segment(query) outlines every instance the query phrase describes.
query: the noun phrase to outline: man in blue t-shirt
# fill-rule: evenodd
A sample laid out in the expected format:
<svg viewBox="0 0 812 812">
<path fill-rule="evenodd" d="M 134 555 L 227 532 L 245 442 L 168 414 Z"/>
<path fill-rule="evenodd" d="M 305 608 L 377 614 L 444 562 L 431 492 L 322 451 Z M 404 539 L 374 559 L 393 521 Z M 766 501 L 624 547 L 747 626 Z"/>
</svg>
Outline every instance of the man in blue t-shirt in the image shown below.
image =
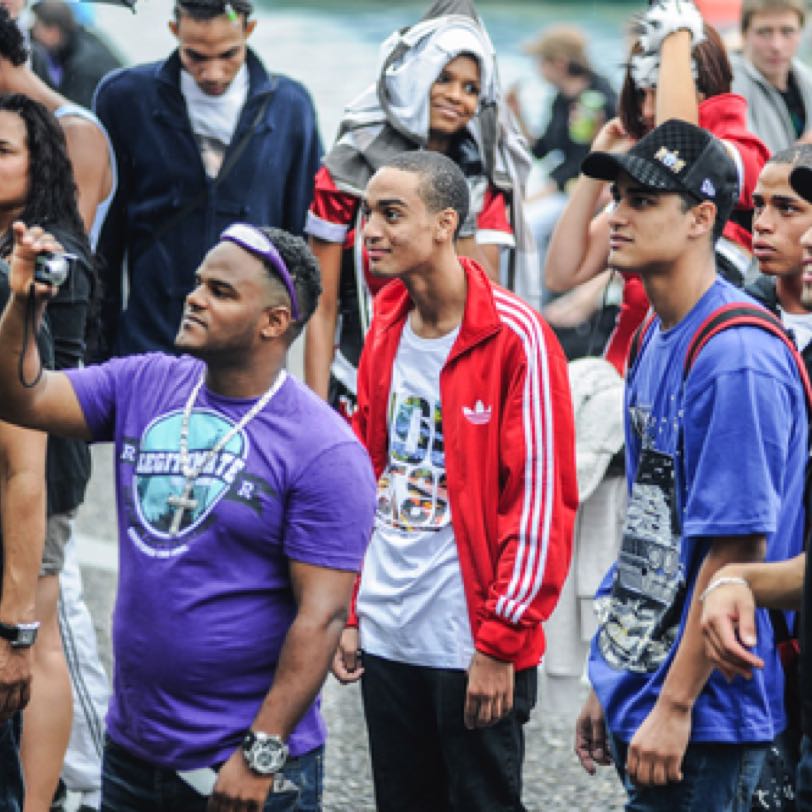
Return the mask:
<svg viewBox="0 0 812 812">
<path fill-rule="evenodd" d="M 788 558 L 801 550 L 804 519 L 802 501 L 807 435 L 804 395 L 795 361 L 783 341 L 754 326 L 731 327 L 715 335 L 696 357 L 688 377 L 683 374 L 686 351 L 699 326 L 721 305 L 751 299 L 716 276 L 713 246 L 738 196 L 738 174 L 724 144 L 696 126 L 674 119 L 655 129 L 626 154 L 593 153 L 584 161 L 584 174 L 614 182 L 615 207 L 610 218 L 610 267 L 641 276 L 655 316 L 642 334 L 639 352 L 628 373 L 626 400 L 626 444 L 629 503 L 621 551 L 598 593 L 599 627 L 592 645 L 589 674 L 594 689 L 578 719 L 576 749 L 585 769 L 613 759 L 629 793 L 629 808 L 641 810 L 746 810 L 769 742 L 784 728 L 783 679 L 767 614 L 760 615 L 758 651 L 766 666 L 749 681 L 726 682 L 705 655 L 699 620 L 700 596 L 718 569 L 729 562 Z"/>
<path fill-rule="evenodd" d="M 44 373 L 37 384 L 25 389 L 18 378 L 16 351 L 0 360 L 2 418 L 52 433 L 115 442 L 120 566 L 119 588 L 113 622 L 115 673 L 103 763 L 102 808 L 162 812 L 241 808 L 273 810 L 319 808 L 324 728 L 316 698 L 336 646 L 372 525 L 376 492 L 368 456 L 339 416 L 285 372 L 287 349 L 312 313 L 319 293 L 318 266 L 302 240 L 275 229 L 236 224 L 228 227 L 196 272 L 196 288 L 188 295 L 175 346 L 186 355 L 145 354 L 65 373 Z M 39 253 L 61 248 L 50 235 L 17 222 L 10 280 L 12 296 L 0 328 L 0 343 L 6 348 L 24 347 L 34 260 Z M 36 380 L 40 363 L 35 347 L 27 346 L 23 369 L 27 382 Z M 48 286 L 36 285 L 39 317 L 48 296 Z"/>
</svg>

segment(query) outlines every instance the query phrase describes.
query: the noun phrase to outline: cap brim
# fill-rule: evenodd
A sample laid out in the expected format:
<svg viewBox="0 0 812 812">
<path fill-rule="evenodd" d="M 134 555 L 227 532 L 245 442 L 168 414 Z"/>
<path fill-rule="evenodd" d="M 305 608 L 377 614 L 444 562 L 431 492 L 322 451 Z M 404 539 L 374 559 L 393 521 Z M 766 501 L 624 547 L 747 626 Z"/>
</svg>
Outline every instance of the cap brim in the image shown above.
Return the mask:
<svg viewBox="0 0 812 812">
<path fill-rule="evenodd" d="M 620 173 L 624 172 L 643 187 L 660 192 L 689 192 L 672 173 L 656 161 L 650 161 L 632 153 L 619 153 L 595 152 L 589 154 L 582 163 L 581 170 L 583 174 L 600 180 L 615 181 Z"/>
<path fill-rule="evenodd" d="M 790 177 L 790 184 L 795 191 L 808 202 L 812 202 L 812 166 L 802 164 L 794 167 L 791 172 Z"/>
<path fill-rule="evenodd" d="M 600 180 L 609 181 L 614 181 L 620 172 L 626 170 L 620 160 L 628 156 L 621 154 L 617 154 L 605 152 L 591 152 L 583 160 L 581 166 L 581 172 L 586 176 Z"/>
</svg>

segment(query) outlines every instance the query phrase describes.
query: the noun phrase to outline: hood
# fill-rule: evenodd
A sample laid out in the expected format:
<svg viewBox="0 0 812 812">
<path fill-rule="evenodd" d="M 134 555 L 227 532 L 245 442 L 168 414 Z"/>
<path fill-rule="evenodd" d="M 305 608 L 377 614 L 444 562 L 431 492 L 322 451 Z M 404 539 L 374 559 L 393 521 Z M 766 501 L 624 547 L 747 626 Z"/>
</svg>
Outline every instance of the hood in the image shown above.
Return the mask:
<svg viewBox="0 0 812 812">
<path fill-rule="evenodd" d="M 443 17 L 424 20 L 404 31 L 394 33 L 382 44 L 376 90 L 378 102 L 390 125 L 420 146 L 425 146 L 429 135 L 429 108 L 428 101 L 430 90 L 442 70 L 450 61 L 464 53 L 473 55 L 479 63 L 481 88 L 479 114 L 468 124 L 468 129 L 481 145 L 481 131 L 486 118 L 491 127 L 489 107 L 495 109 L 498 99 L 494 50 L 487 33 L 475 19 L 464 15 L 450 15 Z"/>
<path fill-rule="evenodd" d="M 620 451 L 624 443 L 624 381 L 613 365 L 604 358 L 584 357 L 573 361 L 568 365 L 575 423 L 576 445 L 576 462 L 579 499 L 582 504 L 592 495 L 604 477 L 612 457 Z"/>
<path fill-rule="evenodd" d="M 463 53 L 472 54 L 479 62 L 481 90 L 479 112 L 466 127 L 475 143 L 489 179 L 501 188 L 510 188 L 506 173 L 498 183 L 495 152 L 502 137 L 499 131 L 500 92 L 493 45 L 469 0 L 439 0 L 424 18 L 413 26 L 393 32 L 381 45 L 375 82 L 346 106 L 336 143 L 325 158 L 325 163 L 338 187 L 353 194 L 361 194 L 370 176 L 389 159 L 402 151 L 425 147 L 429 134 L 429 95 L 431 87 L 447 63 Z M 437 15 L 433 13 L 447 6 L 456 8 L 460 13 Z"/>
<path fill-rule="evenodd" d="M 480 19 L 473 1 L 471 0 L 436 0 L 423 17 L 422 20 L 426 20 L 449 15 L 456 15 L 467 16 L 477 21 Z"/>
</svg>

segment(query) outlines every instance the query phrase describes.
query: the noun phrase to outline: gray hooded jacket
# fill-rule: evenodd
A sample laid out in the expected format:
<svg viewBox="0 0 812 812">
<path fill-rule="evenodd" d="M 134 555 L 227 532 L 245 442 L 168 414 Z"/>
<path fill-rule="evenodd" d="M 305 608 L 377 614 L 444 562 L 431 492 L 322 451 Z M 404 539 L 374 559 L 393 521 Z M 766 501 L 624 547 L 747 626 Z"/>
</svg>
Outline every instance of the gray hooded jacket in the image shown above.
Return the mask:
<svg viewBox="0 0 812 812">
<path fill-rule="evenodd" d="M 730 59 L 734 75 L 732 90 L 746 98 L 748 105 L 748 126 L 767 146 L 772 154 L 796 143 L 797 137 L 784 100 L 779 92 L 750 61 L 741 54 L 732 54 Z M 798 60 L 793 60 L 791 71 L 800 93 L 806 113 L 806 130 L 812 129 L 812 72 Z"/>
</svg>

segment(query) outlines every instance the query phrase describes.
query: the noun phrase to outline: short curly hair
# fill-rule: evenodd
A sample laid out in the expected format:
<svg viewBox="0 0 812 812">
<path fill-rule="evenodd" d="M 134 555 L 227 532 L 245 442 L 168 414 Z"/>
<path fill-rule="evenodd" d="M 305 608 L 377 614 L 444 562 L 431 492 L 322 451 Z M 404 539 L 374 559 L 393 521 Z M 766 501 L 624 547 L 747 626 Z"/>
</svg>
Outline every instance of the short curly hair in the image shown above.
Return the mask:
<svg viewBox="0 0 812 812">
<path fill-rule="evenodd" d="M 448 208 L 454 209 L 458 216 L 458 232 L 467 218 L 470 206 L 470 197 L 468 185 L 462 172 L 455 162 L 443 154 L 426 150 L 400 153 L 384 164 L 382 168 L 391 168 L 418 175 L 418 194 L 430 212 L 439 212 Z"/>
<path fill-rule="evenodd" d="M 766 164 L 786 165 L 793 167 L 801 163 L 809 165 L 812 164 L 812 144 L 795 144 L 771 155 Z"/>
<path fill-rule="evenodd" d="M 265 226 L 258 229 L 272 242 L 284 261 L 293 279 L 299 308 L 299 317 L 291 326 L 288 332 L 289 344 L 298 337 L 315 310 L 322 289 L 320 271 L 317 260 L 303 239 L 278 228 Z M 265 263 L 278 290 L 287 299 L 289 298 L 285 287 L 270 264 Z"/>
</svg>

